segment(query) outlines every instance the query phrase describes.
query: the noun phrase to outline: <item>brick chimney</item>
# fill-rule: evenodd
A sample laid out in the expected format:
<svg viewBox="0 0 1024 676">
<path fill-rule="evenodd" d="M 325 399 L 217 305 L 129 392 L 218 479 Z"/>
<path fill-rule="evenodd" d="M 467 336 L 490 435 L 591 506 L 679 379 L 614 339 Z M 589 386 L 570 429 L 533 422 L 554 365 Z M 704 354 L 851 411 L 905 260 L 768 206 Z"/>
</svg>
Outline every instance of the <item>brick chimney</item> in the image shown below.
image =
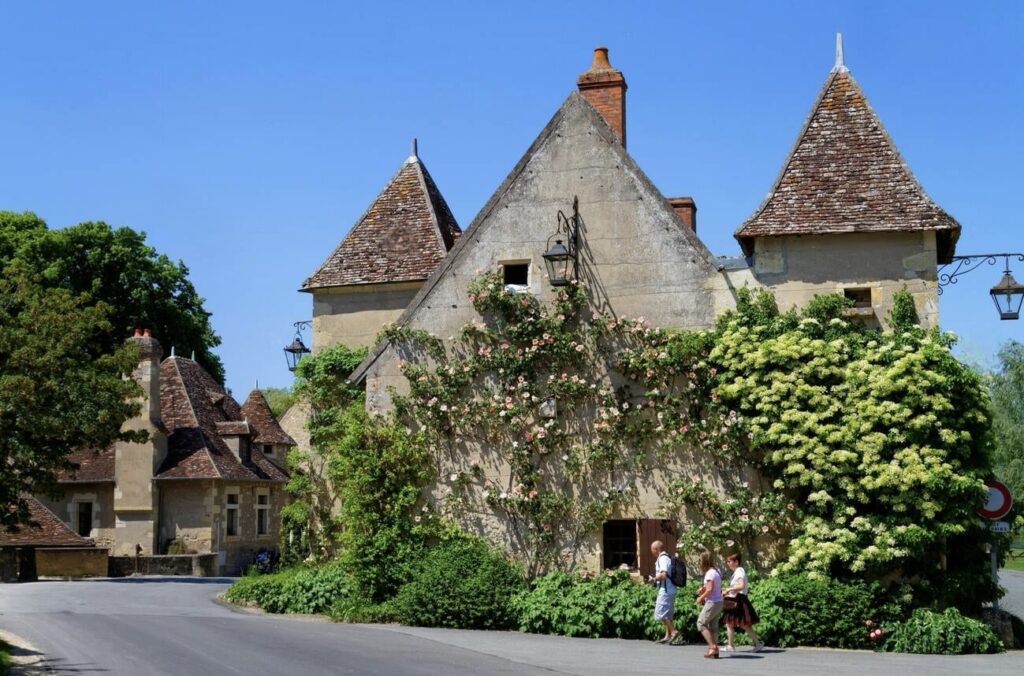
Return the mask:
<svg viewBox="0 0 1024 676">
<path fill-rule="evenodd" d="M 669 204 L 684 223 L 695 233 L 697 229 L 696 215 L 697 209 L 695 202 L 692 197 L 674 197 L 666 199 Z"/>
<path fill-rule="evenodd" d="M 611 66 L 608 59 L 608 48 L 600 46 L 594 49 L 593 61 L 589 69 L 580 75 L 577 82 L 580 93 L 601 115 L 618 136 L 624 147 L 626 144 L 626 93 L 627 85 L 622 73 Z"/>
</svg>

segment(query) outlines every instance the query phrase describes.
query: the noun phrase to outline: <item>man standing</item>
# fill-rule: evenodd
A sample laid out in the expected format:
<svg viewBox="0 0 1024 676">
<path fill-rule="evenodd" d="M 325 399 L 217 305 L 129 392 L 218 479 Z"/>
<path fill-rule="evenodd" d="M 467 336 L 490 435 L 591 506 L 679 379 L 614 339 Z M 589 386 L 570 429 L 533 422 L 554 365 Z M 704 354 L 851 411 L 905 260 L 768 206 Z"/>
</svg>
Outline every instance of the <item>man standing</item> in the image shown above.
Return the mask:
<svg viewBox="0 0 1024 676">
<path fill-rule="evenodd" d="M 670 557 L 664 550 L 663 542 L 655 540 L 651 545 L 651 551 L 655 558 L 655 571 L 650 580 L 658 585 L 658 589 L 654 611 L 654 617 L 665 625 L 665 635 L 656 643 L 674 643 L 680 635 L 674 628 L 674 606 L 677 590 L 671 579 L 670 573 L 672 562 Z"/>
</svg>

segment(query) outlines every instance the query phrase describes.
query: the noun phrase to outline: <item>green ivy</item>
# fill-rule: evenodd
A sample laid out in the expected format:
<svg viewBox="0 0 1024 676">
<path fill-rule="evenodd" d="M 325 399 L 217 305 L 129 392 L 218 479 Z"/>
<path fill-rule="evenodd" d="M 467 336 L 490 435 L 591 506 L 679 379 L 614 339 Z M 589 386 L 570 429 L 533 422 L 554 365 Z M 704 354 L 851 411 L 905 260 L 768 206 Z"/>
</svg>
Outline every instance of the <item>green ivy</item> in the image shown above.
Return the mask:
<svg viewBox="0 0 1024 676">
<path fill-rule="evenodd" d="M 1003 652 L 1004 646 L 991 627 L 983 622 L 962 616 L 955 608 L 950 608 L 941 613 L 922 608 L 916 610 L 908 620 L 895 624 L 883 646 L 885 650 L 894 652 L 953 655 Z"/>
</svg>

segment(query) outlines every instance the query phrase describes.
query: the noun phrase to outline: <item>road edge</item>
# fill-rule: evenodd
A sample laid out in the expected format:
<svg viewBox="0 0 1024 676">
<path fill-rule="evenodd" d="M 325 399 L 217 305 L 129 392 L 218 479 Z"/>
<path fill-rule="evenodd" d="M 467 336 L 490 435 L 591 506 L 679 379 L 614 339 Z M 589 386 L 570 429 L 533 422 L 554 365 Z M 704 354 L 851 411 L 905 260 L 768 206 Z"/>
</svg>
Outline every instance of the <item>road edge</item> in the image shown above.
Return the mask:
<svg viewBox="0 0 1024 676">
<path fill-rule="evenodd" d="M 54 673 L 46 660 L 45 655 L 29 642 L 16 634 L 0 629 L 0 638 L 11 647 L 10 653 L 11 663 L 10 676 L 33 676 Z"/>
</svg>

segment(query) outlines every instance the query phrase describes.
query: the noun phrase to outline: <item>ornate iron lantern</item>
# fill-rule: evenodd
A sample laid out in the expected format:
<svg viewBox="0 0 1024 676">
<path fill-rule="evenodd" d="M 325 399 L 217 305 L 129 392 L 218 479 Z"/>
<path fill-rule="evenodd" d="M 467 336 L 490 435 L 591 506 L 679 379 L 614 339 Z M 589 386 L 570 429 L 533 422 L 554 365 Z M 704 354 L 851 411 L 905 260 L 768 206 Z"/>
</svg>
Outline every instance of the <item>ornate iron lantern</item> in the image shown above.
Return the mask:
<svg viewBox="0 0 1024 676">
<path fill-rule="evenodd" d="M 995 265 L 999 257 L 1004 258 L 1004 273 L 1001 279 L 989 292 L 1002 320 L 1018 320 L 1024 297 L 1024 287 L 1015 280 L 1009 268 L 1009 261 L 1011 257 L 1024 263 L 1024 253 L 995 253 L 952 257 L 950 262 L 939 268 L 938 283 L 938 294 L 942 295 L 944 286 L 957 283 L 959 277 L 978 268 L 984 264 Z M 948 272 L 942 271 L 949 268 Z"/>
<path fill-rule="evenodd" d="M 545 260 L 551 285 L 555 287 L 566 286 L 576 275 L 577 258 L 578 250 L 577 243 L 579 223 L 578 204 L 578 198 L 574 196 L 572 216 L 566 216 L 560 209 L 557 215 L 558 222 L 556 232 L 547 239 L 547 249 L 542 255 Z"/>
<path fill-rule="evenodd" d="M 310 327 L 311 321 L 301 321 L 294 323 L 296 334 L 291 344 L 283 348 L 284 350 L 289 371 L 295 372 L 301 359 L 312 352 L 303 342 L 301 336 L 301 329 L 304 327 Z"/>
<path fill-rule="evenodd" d="M 1007 260 L 1007 265 L 1001 280 L 990 290 L 990 294 L 1002 320 L 1019 320 L 1020 309 L 1024 300 L 1024 287 L 1015 280 L 1009 269 Z"/>
</svg>

